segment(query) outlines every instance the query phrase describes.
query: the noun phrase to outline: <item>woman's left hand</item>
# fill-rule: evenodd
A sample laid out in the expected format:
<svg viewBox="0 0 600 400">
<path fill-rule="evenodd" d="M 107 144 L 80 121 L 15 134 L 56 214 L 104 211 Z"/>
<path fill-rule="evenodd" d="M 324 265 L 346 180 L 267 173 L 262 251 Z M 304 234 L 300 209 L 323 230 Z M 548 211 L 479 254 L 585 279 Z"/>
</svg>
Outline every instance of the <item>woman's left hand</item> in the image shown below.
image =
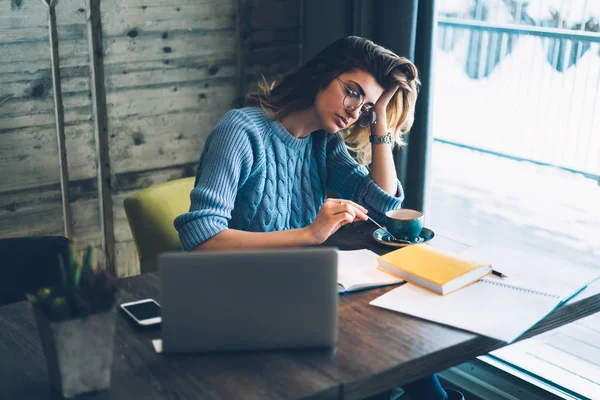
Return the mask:
<svg viewBox="0 0 600 400">
<path fill-rule="evenodd" d="M 392 146 L 380 144 L 372 144 L 372 159 L 370 171 L 371 178 L 386 192 L 392 196 L 396 195 L 398 184 L 392 150 Z M 400 85 L 396 84 L 383 92 L 375 104 L 374 109 L 378 123 L 371 124 L 370 129 L 371 136 L 383 137 L 390 134 L 387 124 L 387 114 L 386 109 L 389 103 L 398 90 Z M 397 134 L 392 137 L 395 139 Z"/>
<path fill-rule="evenodd" d="M 379 98 L 373 108 L 377 115 L 377 120 L 385 119 L 387 106 L 394 95 L 398 90 L 400 86 L 399 84 L 395 84 L 395 85 L 385 90 Z"/>
</svg>

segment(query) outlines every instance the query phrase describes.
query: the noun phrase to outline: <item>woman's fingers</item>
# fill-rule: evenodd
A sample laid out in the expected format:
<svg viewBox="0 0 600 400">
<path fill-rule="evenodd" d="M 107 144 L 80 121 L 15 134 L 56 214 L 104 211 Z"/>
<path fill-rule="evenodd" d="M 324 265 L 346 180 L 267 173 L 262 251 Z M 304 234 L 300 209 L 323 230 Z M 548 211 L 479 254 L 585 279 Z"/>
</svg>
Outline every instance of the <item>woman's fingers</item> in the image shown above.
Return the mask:
<svg viewBox="0 0 600 400">
<path fill-rule="evenodd" d="M 346 204 L 350 204 L 356 208 L 364 213 L 367 213 L 368 211 L 366 208 L 350 200 L 334 198 L 329 198 L 325 201 L 331 204 L 340 204 L 338 205 Z"/>
<path fill-rule="evenodd" d="M 382 110 L 385 110 L 389 102 L 398 90 L 400 86 L 401 85 L 397 84 L 385 90 L 377 101 L 375 107 L 377 109 L 378 109 L 380 113 Z"/>
<path fill-rule="evenodd" d="M 352 215 L 355 220 L 357 218 L 363 220 L 367 220 L 366 214 L 367 210 L 363 207 L 351 201 L 345 200 L 338 207 L 338 213 L 342 212 L 346 212 Z"/>
<path fill-rule="evenodd" d="M 349 214 L 352 218 L 349 222 L 353 222 L 357 219 L 364 220 L 368 220 L 367 215 L 368 210 L 364 207 L 350 200 L 334 198 L 328 198 L 325 203 L 330 209 L 331 214 L 337 216 L 341 214 L 345 213 Z"/>
<path fill-rule="evenodd" d="M 350 200 L 341 200 L 345 203 L 349 203 L 350 204 L 359 210 L 366 214 L 368 211 L 366 208 Z"/>
<path fill-rule="evenodd" d="M 334 216 L 337 217 L 336 231 L 340 227 L 349 223 L 355 222 L 354 221 L 354 217 L 355 218 L 352 214 L 348 213 L 341 213 Z"/>
</svg>

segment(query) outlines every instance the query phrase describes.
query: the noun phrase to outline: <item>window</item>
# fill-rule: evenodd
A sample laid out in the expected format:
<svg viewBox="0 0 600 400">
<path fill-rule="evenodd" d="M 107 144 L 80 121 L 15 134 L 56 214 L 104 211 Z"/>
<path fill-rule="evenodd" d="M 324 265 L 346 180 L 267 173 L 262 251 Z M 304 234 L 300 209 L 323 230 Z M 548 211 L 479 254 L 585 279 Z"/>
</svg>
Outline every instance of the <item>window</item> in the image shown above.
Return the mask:
<svg viewBox="0 0 600 400">
<path fill-rule="evenodd" d="M 471 244 L 490 242 L 501 246 L 518 247 L 567 260 L 576 260 L 600 267 L 600 1 L 523 0 L 448 0 L 437 2 L 438 19 L 434 95 L 433 126 L 434 143 L 432 158 L 429 220 L 433 228 Z M 495 352 L 493 356 L 573 393 L 593 399 L 592 393 L 600 393 L 600 316 L 596 315 Z"/>
</svg>

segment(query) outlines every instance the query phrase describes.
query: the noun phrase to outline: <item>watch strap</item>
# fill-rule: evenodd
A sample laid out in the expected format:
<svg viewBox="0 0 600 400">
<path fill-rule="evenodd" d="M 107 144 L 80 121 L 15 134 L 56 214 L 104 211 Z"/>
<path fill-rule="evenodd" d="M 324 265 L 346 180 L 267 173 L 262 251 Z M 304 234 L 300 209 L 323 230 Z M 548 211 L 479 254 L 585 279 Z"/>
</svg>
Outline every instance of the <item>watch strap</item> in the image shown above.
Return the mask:
<svg viewBox="0 0 600 400">
<path fill-rule="evenodd" d="M 388 135 L 382 136 L 370 135 L 369 138 L 370 143 L 375 144 L 392 144 L 393 142 L 393 137 L 391 133 L 386 134 Z"/>
</svg>

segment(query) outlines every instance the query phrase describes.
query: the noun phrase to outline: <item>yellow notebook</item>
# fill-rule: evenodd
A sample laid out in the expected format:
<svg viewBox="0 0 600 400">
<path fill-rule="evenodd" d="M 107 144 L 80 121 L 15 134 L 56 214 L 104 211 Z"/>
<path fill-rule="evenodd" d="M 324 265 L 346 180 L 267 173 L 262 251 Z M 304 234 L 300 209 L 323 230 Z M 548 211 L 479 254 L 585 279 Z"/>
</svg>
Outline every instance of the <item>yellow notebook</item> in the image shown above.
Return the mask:
<svg viewBox="0 0 600 400">
<path fill-rule="evenodd" d="M 467 259 L 454 254 L 437 249 L 427 244 L 419 244 L 405 247 L 386 254 L 378 258 L 378 268 L 390 274 L 442 295 L 450 293 L 474 282 L 491 273 L 492 269 L 491 264 Z"/>
</svg>

